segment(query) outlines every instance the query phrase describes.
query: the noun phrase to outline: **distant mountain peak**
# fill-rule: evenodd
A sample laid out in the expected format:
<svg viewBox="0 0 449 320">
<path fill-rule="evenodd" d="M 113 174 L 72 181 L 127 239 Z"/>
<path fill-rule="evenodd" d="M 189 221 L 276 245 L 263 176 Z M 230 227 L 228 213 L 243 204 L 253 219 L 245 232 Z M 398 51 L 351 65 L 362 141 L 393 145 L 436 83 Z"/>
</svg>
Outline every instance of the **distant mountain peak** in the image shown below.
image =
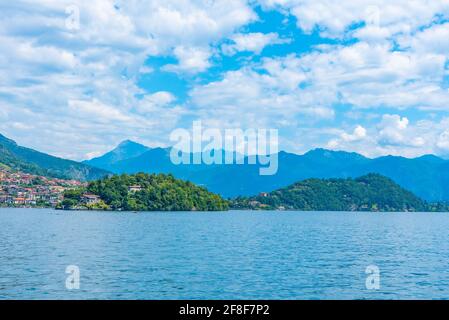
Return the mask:
<svg viewBox="0 0 449 320">
<path fill-rule="evenodd" d="M 150 150 L 150 148 L 146 146 L 131 140 L 124 140 L 114 149 L 105 155 L 112 153 L 119 153 L 123 154 L 121 155 L 119 160 L 123 160 L 125 158 L 121 158 L 123 157 L 128 158 L 137 156 L 149 150 Z"/>
<path fill-rule="evenodd" d="M 361 159 L 366 159 L 364 156 L 358 153 L 354 152 L 342 151 L 332 150 L 321 148 L 317 148 L 309 151 L 304 154 L 304 156 L 308 156 L 308 157 L 312 156 L 319 157 L 331 158 L 338 157 L 343 157 L 345 158 L 349 157 Z"/>
<path fill-rule="evenodd" d="M 436 163 L 441 163 L 445 161 L 444 159 L 439 157 L 435 155 L 429 154 L 427 154 L 417 158 L 423 160 Z"/>
<path fill-rule="evenodd" d="M 254 166 L 247 161 L 242 165 L 208 165 L 203 163 L 199 165 L 176 165 L 171 161 L 170 154 L 171 148 L 143 148 L 128 140 L 123 142 L 121 147 L 114 151 L 107 154 L 93 162 L 89 161 L 88 164 L 116 173 L 126 173 L 130 174 L 139 172 L 154 173 L 170 173 L 177 177 L 206 187 L 210 190 L 226 197 L 255 195 L 261 192 L 269 192 L 309 178 L 353 178 L 362 176 L 369 173 L 376 173 L 389 178 L 408 190 L 429 201 L 445 200 L 449 199 L 449 161 L 432 156 L 424 156 L 420 158 L 411 159 L 394 156 L 374 158 L 369 158 L 354 152 L 330 150 L 323 148 L 314 149 L 302 155 L 280 151 L 278 159 L 278 172 L 273 176 L 259 176 L 258 171 L 260 164 Z M 133 148 L 138 151 L 136 156 L 131 157 Z M 224 152 L 222 149 L 214 152 Z"/>
<path fill-rule="evenodd" d="M 339 151 L 330 150 L 322 148 L 317 148 L 310 150 L 303 155 L 330 155 L 338 153 Z"/>
<path fill-rule="evenodd" d="M 124 160 L 132 158 L 137 157 L 150 150 L 150 148 L 134 141 L 128 139 L 121 142 L 117 147 L 103 155 L 84 162 L 84 163 L 100 168 L 109 168 L 115 163 Z"/>
<path fill-rule="evenodd" d="M 147 148 L 147 147 L 141 144 L 128 139 L 127 140 L 123 140 L 122 143 L 121 141 L 117 147 L 126 147 L 135 146 L 139 146 Z"/>
</svg>

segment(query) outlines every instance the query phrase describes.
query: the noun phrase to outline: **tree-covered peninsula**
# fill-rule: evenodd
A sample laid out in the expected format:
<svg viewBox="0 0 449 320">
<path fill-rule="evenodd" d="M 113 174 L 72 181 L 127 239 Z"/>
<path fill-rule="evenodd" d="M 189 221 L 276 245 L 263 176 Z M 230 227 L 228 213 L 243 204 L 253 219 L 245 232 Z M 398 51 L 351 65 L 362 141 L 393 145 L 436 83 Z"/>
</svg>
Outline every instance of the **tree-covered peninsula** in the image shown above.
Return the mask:
<svg viewBox="0 0 449 320">
<path fill-rule="evenodd" d="M 190 182 L 176 179 L 172 175 L 139 173 L 132 175 L 117 175 L 105 178 L 89 183 L 87 187 L 75 189 L 65 192 L 64 199 L 59 206 L 60 209 L 121 210 L 126 211 L 223 211 L 228 209 L 228 202 L 218 195 L 211 193 L 204 188 L 197 186 Z"/>
<path fill-rule="evenodd" d="M 234 199 L 231 203 L 231 207 L 235 209 L 270 210 L 291 210 L 314 211 L 375 211 L 394 212 L 417 211 L 438 211 L 445 210 L 444 206 L 438 204 L 430 205 L 413 194 L 398 185 L 388 178 L 377 174 L 369 174 L 355 179 L 308 179 L 269 193 L 262 193 L 254 197 L 241 197 Z"/>
</svg>

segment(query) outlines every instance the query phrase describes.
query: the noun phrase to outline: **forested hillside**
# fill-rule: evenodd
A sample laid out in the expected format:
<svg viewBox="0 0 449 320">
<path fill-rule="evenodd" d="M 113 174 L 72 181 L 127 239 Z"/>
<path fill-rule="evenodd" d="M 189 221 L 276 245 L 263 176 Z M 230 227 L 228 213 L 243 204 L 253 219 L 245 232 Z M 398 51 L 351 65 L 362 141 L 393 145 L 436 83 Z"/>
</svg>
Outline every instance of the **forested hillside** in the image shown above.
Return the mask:
<svg viewBox="0 0 449 320">
<path fill-rule="evenodd" d="M 240 209 L 278 209 L 293 210 L 316 211 L 426 211 L 432 209 L 427 203 L 408 191 L 400 187 L 390 179 L 377 174 L 370 174 L 354 179 L 308 179 L 294 184 L 288 187 L 254 197 L 240 197 L 233 200 L 231 206 Z"/>
</svg>

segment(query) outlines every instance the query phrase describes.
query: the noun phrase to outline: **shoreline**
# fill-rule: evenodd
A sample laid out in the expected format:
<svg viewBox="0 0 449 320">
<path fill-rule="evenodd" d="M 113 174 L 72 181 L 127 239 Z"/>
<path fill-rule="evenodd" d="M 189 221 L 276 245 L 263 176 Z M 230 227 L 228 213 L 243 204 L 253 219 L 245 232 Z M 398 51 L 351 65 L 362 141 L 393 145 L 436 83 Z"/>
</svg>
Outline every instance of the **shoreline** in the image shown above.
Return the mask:
<svg viewBox="0 0 449 320">
<path fill-rule="evenodd" d="M 42 210 L 64 211 L 67 212 L 99 212 L 122 213 L 143 213 L 147 212 L 172 213 L 217 213 L 240 212 L 258 212 L 256 213 L 273 212 L 279 213 L 286 212 L 294 212 L 315 213 L 319 212 L 330 213 L 381 213 L 406 213 L 410 214 L 419 213 L 449 213 L 449 211 L 348 211 L 326 210 L 302 210 L 286 209 L 280 210 L 272 209 L 266 210 L 244 209 L 239 208 L 239 209 L 230 208 L 229 210 L 223 211 L 214 211 L 182 210 L 177 211 L 175 210 L 147 210 L 137 211 L 115 210 L 102 210 L 80 209 L 60 209 L 52 207 L 0 207 L 0 210 L 5 209 L 19 209 Z"/>
</svg>

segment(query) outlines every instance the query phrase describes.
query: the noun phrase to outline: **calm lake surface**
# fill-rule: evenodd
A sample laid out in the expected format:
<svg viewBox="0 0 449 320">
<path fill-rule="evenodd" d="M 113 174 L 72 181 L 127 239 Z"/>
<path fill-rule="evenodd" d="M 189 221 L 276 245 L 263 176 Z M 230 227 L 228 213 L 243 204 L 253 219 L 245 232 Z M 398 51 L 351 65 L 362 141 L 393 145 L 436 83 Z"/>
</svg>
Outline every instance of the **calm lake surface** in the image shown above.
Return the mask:
<svg viewBox="0 0 449 320">
<path fill-rule="evenodd" d="M 351 213 L 301 212 L 159 213 L 64 212 L 49 210 L 15 209 L 0 209 L 0 299 L 329 299 L 444 299 L 449 298 L 449 213 Z M 66 290 L 66 268 L 71 264 L 80 268 L 80 290 Z M 380 289 L 368 290 L 365 284 L 367 276 L 365 270 L 372 264 L 380 269 Z"/>
</svg>

